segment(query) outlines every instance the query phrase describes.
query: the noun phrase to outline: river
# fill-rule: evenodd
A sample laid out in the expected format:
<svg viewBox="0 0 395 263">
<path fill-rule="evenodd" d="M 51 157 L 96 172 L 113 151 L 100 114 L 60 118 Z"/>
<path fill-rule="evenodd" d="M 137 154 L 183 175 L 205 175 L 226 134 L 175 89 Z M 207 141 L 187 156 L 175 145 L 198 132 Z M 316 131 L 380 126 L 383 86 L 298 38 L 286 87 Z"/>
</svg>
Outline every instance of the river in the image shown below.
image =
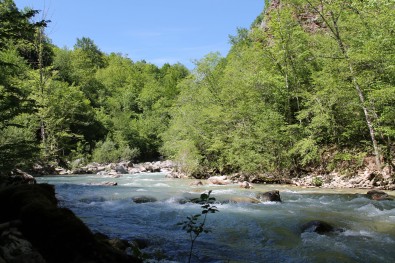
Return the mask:
<svg viewBox="0 0 395 263">
<path fill-rule="evenodd" d="M 212 190 L 212 197 L 216 198 L 219 212 L 207 216 L 207 226 L 213 232 L 201 234 L 194 246 L 193 262 L 395 262 L 395 201 L 372 201 L 362 195 L 368 190 L 342 190 L 303 189 L 290 186 L 270 185 L 254 185 L 254 189 L 241 189 L 237 185 L 217 186 L 213 185 L 197 186 L 188 186 L 193 180 L 169 179 L 162 173 L 141 173 L 137 174 L 123 175 L 118 178 L 107 178 L 95 175 L 59 176 L 37 178 L 38 182 L 54 184 L 61 206 L 69 208 L 78 216 L 95 232 L 100 232 L 109 236 L 131 240 L 136 238 L 148 240 L 150 244 L 144 252 L 166 255 L 169 260 L 177 262 L 186 262 L 190 245 L 189 236 L 177 223 L 185 220 L 187 216 L 200 213 L 201 209 L 198 204 L 186 203 L 179 201 L 199 196 L 203 191 Z M 258 193 L 274 189 L 279 190 L 283 203 L 267 202 L 255 204 L 244 202 L 225 202 L 231 199 L 248 199 Z M 322 220 L 331 224 L 339 230 L 327 235 L 321 235 L 314 232 L 301 232 L 301 226 L 311 220 Z M 154 197 L 157 201 L 146 203 L 135 203 L 132 198 L 140 196 Z M 103 186 L 93 185 L 105 181 L 116 181 L 118 186 Z"/>
</svg>

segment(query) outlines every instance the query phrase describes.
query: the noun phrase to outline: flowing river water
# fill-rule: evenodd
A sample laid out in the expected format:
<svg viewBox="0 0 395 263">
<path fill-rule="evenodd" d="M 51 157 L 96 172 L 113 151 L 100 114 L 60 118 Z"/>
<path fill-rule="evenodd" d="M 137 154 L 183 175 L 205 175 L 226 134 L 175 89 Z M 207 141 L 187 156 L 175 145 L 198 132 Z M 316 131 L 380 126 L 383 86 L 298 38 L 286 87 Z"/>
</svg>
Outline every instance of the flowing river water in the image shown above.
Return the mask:
<svg viewBox="0 0 395 263">
<path fill-rule="evenodd" d="M 119 178 L 106 178 L 96 175 L 39 177 L 37 182 L 54 184 L 61 205 L 69 208 L 78 216 L 95 232 L 101 232 L 111 237 L 131 240 L 136 238 L 147 240 L 150 244 L 146 252 L 166 255 L 169 260 L 177 262 L 186 262 L 189 254 L 190 241 L 189 236 L 177 223 L 186 220 L 186 216 L 201 213 L 200 205 L 181 201 L 199 196 L 203 191 L 212 190 L 212 197 L 216 198 L 219 212 L 207 216 L 207 226 L 213 232 L 201 234 L 194 246 L 193 262 L 395 262 L 395 201 L 372 201 L 362 195 L 368 190 L 340 190 L 306 189 L 289 186 L 271 185 L 254 185 L 254 189 L 241 189 L 237 184 L 222 186 L 209 185 L 199 186 L 190 186 L 191 180 L 169 179 L 162 173 L 142 173 L 123 175 Z M 339 230 L 327 235 L 321 235 L 314 232 L 301 232 L 301 226 L 311 220 L 324 220 Z M 243 202 L 258 193 L 276 189 L 279 190 L 283 203 L 272 202 L 254 203 Z M 153 197 L 158 201 L 143 203 L 134 203 L 133 198 L 142 196 Z M 93 185 L 105 181 L 116 181 L 118 186 L 105 186 Z M 238 200 L 238 202 L 228 202 L 228 200 Z"/>
</svg>

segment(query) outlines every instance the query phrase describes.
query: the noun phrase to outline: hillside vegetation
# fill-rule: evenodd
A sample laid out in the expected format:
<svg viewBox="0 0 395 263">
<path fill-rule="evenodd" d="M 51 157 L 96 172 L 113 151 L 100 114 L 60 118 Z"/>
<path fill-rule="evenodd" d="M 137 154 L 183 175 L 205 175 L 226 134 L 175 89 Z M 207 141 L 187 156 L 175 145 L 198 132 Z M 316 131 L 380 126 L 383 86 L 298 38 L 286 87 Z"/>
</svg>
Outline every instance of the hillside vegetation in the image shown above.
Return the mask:
<svg viewBox="0 0 395 263">
<path fill-rule="evenodd" d="M 121 54 L 104 54 L 89 37 L 78 38 L 72 50 L 53 46 L 44 31 L 47 21 L 32 22 L 37 10 L 19 11 L 11 0 L 0 0 L 0 132 L 0 173 L 6 174 L 13 168 L 39 163 L 69 166 L 77 159 L 83 162 L 143 161 L 156 159 L 160 156 L 174 160 L 182 172 L 197 177 L 215 173 L 268 174 L 284 176 L 301 174 L 313 168 L 325 173 L 340 168 L 344 170 L 359 168 L 366 156 L 373 156 L 376 172 L 392 173 L 395 148 L 395 2 L 390 0 L 344 1 L 299 0 L 267 1 L 263 12 L 248 29 L 239 29 L 237 35 L 229 37 L 233 47 L 225 58 L 213 52 L 196 62 L 196 68 L 191 72 L 181 64 L 159 66 L 142 61 L 136 62 Z"/>
</svg>

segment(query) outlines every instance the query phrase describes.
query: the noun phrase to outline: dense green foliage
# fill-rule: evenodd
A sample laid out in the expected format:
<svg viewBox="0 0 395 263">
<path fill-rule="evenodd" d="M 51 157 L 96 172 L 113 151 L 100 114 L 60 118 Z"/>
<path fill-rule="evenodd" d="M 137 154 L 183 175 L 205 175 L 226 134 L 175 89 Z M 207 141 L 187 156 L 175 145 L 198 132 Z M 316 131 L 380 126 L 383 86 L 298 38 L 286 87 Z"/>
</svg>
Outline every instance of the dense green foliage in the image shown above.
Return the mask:
<svg viewBox="0 0 395 263">
<path fill-rule="evenodd" d="M 307 166 L 315 166 L 332 170 L 336 161 L 351 161 L 341 156 L 356 157 L 368 154 L 376 154 L 380 170 L 383 162 L 392 165 L 394 149 L 395 63 L 394 2 L 385 0 L 369 1 L 309 1 L 285 0 L 271 2 L 249 31 L 238 29 L 239 36 L 231 37 L 233 47 L 225 59 L 211 53 L 196 64 L 196 68 L 192 75 L 181 83 L 182 90 L 172 114 L 170 129 L 165 133 L 163 150 L 179 163 L 185 172 L 196 175 L 214 171 L 263 174 L 268 172 L 281 175 L 300 171 Z"/>
<path fill-rule="evenodd" d="M 34 162 L 40 162 L 64 165 L 73 160 L 108 162 L 123 160 L 145 160 L 159 157 L 159 148 L 162 142 L 159 134 L 166 129 L 170 118 L 169 110 L 179 93 L 177 84 L 190 73 L 185 67 L 179 64 L 172 65 L 166 64 L 161 68 L 145 62 L 134 62 L 121 54 L 104 54 L 91 39 L 84 37 L 77 40 L 73 50 L 53 46 L 43 33 L 48 21 L 34 22 L 39 11 L 27 9 L 21 12 L 11 0 L 0 0 L 0 131 L 0 173 L 7 173 L 16 166 L 27 166 Z"/>
<path fill-rule="evenodd" d="M 254 22 L 250 29 L 238 29 L 238 35 L 229 38 L 233 48 L 225 58 L 214 52 L 196 62 L 196 68 L 191 72 L 179 64 L 158 67 L 145 61 L 135 62 L 121 54 L 104 54 L 91 38 L 78 38 L 72 50 L 53 46 L 43 32 L 48 21 L 34 22 L 35 10 L 19 11 L 12 0 L 0 0 L 0 172 L 5 173 L 13 167 L 40 161 L 64 165 L 74 160 L 106 162 L 156 159 L 162 154 L 178 163 L 181 171 L 194 176 L 204 176 L 210 173 L 276 174 L 280 175 L 303 171 L 308 166 L 320 167 L 325 170 L 334 169 L 340 162 L 359 163 L 362 156 L 373 154 L 379 170 L 385 165 L 393 166 L 395 131 L 395 3 L 389 0 L 347 1 L 288 0 L 267 2 L 265 10 Z"/>
</svg>

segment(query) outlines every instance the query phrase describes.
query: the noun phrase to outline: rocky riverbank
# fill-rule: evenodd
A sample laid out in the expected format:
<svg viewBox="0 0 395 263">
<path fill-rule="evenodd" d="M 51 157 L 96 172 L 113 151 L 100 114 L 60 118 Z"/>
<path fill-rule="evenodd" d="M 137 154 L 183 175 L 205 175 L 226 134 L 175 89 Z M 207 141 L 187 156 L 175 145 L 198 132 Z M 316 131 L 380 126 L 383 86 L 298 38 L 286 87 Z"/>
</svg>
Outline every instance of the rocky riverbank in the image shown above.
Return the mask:
<svg viewBox="0 0 395 263">
<path fill-rule="evenodd" d="M 381 172 L 379 172 L 370 166 L 365 166 L 352 174 L 345 175 L 336 171 L 329 173 L 322 174 L 314 172 L 302 177 L 292 178 L 292 184 L 303 187 L 309 187 L 336 188 L 347 188 L 370 189 L 391 190 L 395 190 L 395 178 L 388 168 L 389 167 L 385 167 Z"/>
<path fill-rule="evenodd" d="M 228 184 L 233 183 L 248 184 L 245 188 L 252 187 L 252 184 L 289 184 L 302 187 L 342 188 L 376 189 L 385 190 L 395 190 L 395 179 L 391 173 L 389 167 L 385 167 L 380 173 L 375 170 L 373 164 L 368 163 L 353 173 L 345 175 L 337 170 L 325 174 L 318 169 L 313 169 L 305 174 L 292 178 L 275 176 L 269 174 L 261 175 L 257 174 L 251 175 L 239 173 L 227 175 L 218 175 L 216 174 L 208 175 L 199 182 L 202 184 L 208 183 L 215 184 Z M 31 172 L 35 174 L 42 175 L 48 174 L 55 175 L 98 174 L 104 177 L 116 178 L 126 174 L 133 174 L 145 172 L 161 172 L 166 174 L 166 177 L 173 178 L 189 178 L 186 174 L 182 173 L 176 163 L 166 159 L 166 161 L 161 161 L 140 163 L 136 164 L 131 162 L 123 162 L 106 164 L 92 163 L 85 165 L 80 165 L 72 169 L 57 168 L 45 169 L 39 166 Z"/>
<path fill-rule="evenodd" d="M 53 186 L 45 184 L 36 185 L 34 177 L 20 170 L 15 170 L 13 176 L 0 178 L 0 247 L 0 262 L 30 262 L 34 263 L 49 262 L 139 262 L 138 258 L 132 256 L 132 251 L 141 247 L 133 241 L 112 239 L 100 234 L 93 234 L 69 209 L 58 207 Z M 244 174 L 222 175 L 214 175 L 207 178 L 194 181 L 191 186 L 210 184 L 224 185 L 238 183 L 240 187 L 250 189 L 260 183 L 273 184 L 282 184 L 286 183 L 303 187 L 344 188 L 352 188 L 394 190 L 394 179 L 385 169 L 381 174 L 366 168 L 353 176 L 343 176 L 339 173 L 320 174 L 312 172 L 308 175 L 290 179 L 279 178 L 268 175 L 248 175 Z M 183 178 L 187 176 L 179 172 L 176 165 L 170 161 L 150 162 L 138 164 L 124 163 L 116 163 L 104 165 L 95 163 L 68 170 L 57 168 L 55 174 L 69 175 L 78 174 L 98 174 L 105 178 L 120 177 L 124 174 L 132 174 L 146 172 L 164 172 L 168 178 Z M 277 190 L 261 194 L 255 198 L 230 198 L 229 202 L 281 201 L 280 194 Z M 366 197 L 377 201 L 390 199 L 394 196 L 389 192 L 373 190 L 367 192 Z M 155 199 L 135 197 L 133 203 L 155 202 Z M 105 184 L 111 187 L 117 184 Z"/>
<path fill-rule="evenodd" d="M 39 165 L 35 165 L 35 166 L 30 172 L 35 175 L 66 175 L 89 174 L 98 174 L 104 176 L 112 177 L 116 177 L 125 174 L 132 174 L 146 172 L 163 172 L 169 174 L 175 172 L 176 166 L 170 159 L 165 161 L 161 161 L 140 163 L 136 164 L 131 162 L 124 162 L 104 164 L 96 163 L 90 163 L 86 165 L 80 165 L 76 164 L 74 168 L 68 169 L 60 167 L 47 167 Z"/>
</svg>

